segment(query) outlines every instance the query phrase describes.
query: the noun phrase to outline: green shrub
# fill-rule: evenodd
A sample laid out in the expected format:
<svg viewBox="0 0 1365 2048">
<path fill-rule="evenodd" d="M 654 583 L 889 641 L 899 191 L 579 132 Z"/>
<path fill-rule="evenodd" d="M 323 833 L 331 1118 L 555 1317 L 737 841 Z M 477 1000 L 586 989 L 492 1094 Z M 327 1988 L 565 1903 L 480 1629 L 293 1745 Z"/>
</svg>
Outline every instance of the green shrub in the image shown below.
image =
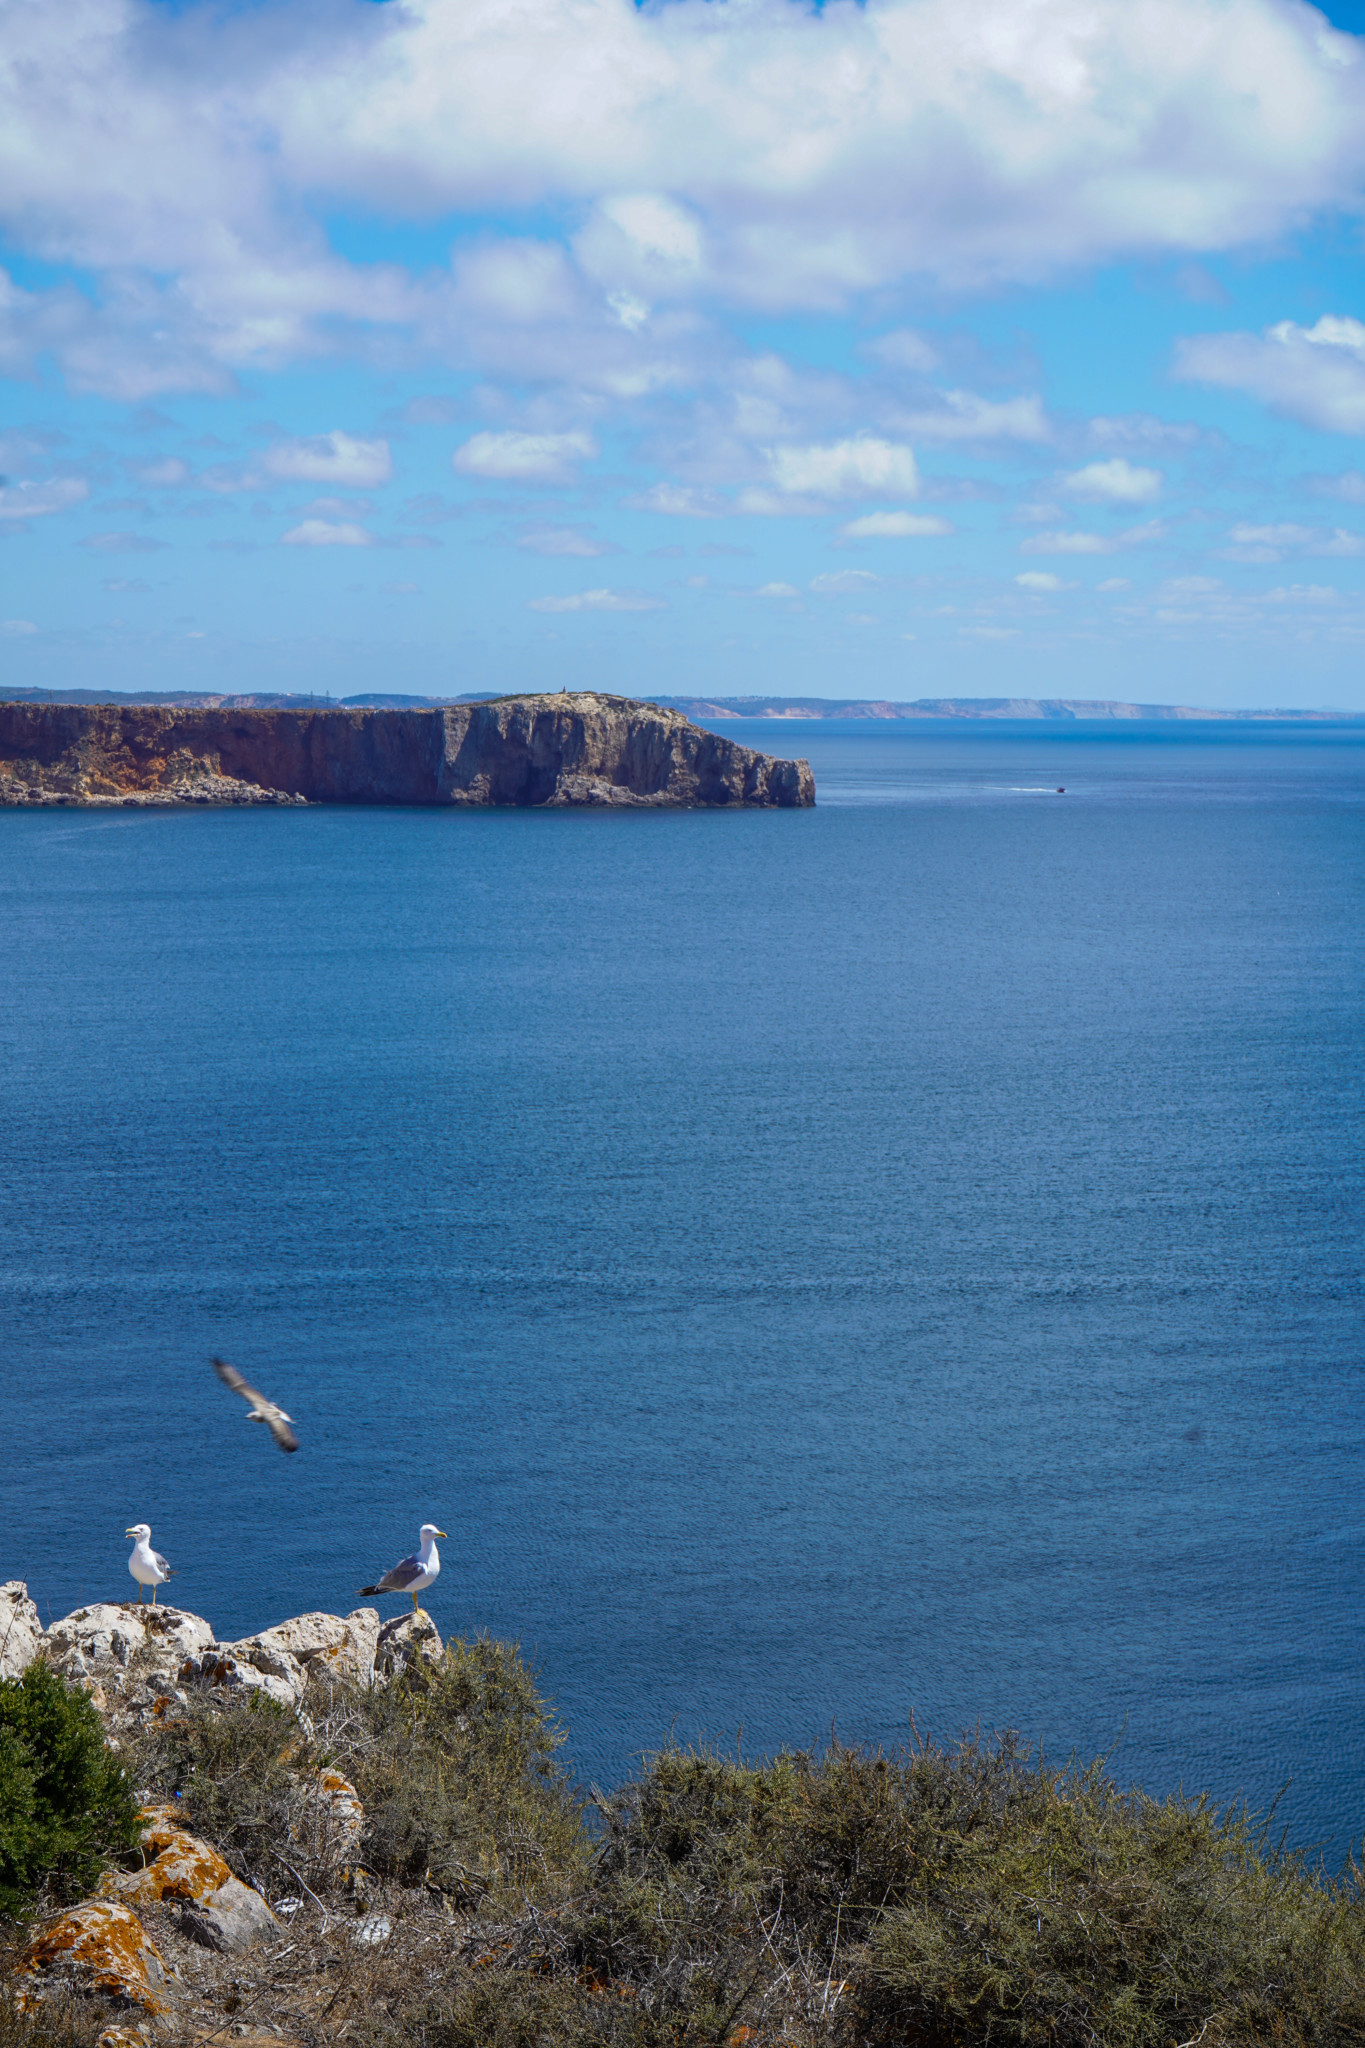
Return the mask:
<svg viewBox="0 0 1365 2048">
<path fill-rule="evenodd" d="M 61 1900 L 77 1897 L 92 1889 L 108 1857 L 137 1843 L 139 1814 L 125 1773 L 106 1744 L 99 1714 L 84 1692 L 71 1688 L 41 1660 L 31 1664 L 21 1679 L 0 1682 L 0 1914 L 15 1916 L 30 1908 L 41 1891 Z"/>
<path fill-rule="evenodd" d="M 335 1747 L 339 1767 L 352 1777 L 367 1811 L 364 1858 L 378 1874 L 410 1883 L 426 1878 L 468 1903 L 507 1885 L 533 1890 L 586 1864 L 587 1844 L 580 1811 L 554 1758 L 563 1740 L 515 1647 L 483 1638 L 449 1643 L 439 1664 L 419 1668 L 356 1703 L 356 1729 Z"/>
</svg>

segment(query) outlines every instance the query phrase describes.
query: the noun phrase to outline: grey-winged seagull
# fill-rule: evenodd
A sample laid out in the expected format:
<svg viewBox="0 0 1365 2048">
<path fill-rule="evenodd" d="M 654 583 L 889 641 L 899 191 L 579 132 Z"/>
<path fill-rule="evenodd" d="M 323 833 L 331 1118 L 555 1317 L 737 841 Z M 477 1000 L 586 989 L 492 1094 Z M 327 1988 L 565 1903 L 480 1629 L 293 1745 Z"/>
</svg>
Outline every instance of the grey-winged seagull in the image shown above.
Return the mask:
<svg viewBox="0 0 1365 2048">
<path fill-rule="evenodd" d="M 156 1588 L 174 1574 L 166 1559 L 151 1549 L 151 1527 L 144 1522 L 127 1528 L 124 1535 L 135 1540 L 128 1562 L 128 1570 L 139 1586 L 139 1606 L 143 1599 L 143 1588 L 150 1585 L 152 1589 L 152 1606 L 156 1605 Z"/>
<path fill-rule="evenodd" d="M 247 1419 L 265 1424 L 282 1451 L 289 1453 L 298 1450 L 298 1441 L 289 1425 L 292 1419 L 276 1404 L 268 1399 L 246 1381 L 234 1367 L 216 1356 L 211 1360 L 214 1370 L 227 1387 L 250 1403 Z"/>
<path fill-rule="evenodd" d="M 363 1597 L 371 1597 L 385 1592 L 410 1593 L 415 1612 L 420 1612 L 418 1594 L 433 1584 L 440 1572 L 440 1561 L 434 1540 L 439 1537 L 445 1540 L 446 1532 L 427 1522 L 419 1531 L 419 1549 L 383 1575 L 376 1584 L 358 1589 Z"/>
</svg>

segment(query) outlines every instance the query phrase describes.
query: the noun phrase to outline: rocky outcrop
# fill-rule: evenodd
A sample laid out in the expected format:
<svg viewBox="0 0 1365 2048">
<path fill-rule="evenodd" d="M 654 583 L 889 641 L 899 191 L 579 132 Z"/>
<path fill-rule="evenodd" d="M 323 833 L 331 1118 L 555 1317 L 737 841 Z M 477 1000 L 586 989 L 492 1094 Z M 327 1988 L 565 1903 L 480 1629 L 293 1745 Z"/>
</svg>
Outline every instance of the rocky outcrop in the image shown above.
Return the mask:
<svg viewBox="0 0 1365 2048">
<path fill-rule="evenodd" d="M 189 1658 L 197 1657 L 214 1642 L 210 1623 L 176 1608 L 133 1603 L 98 1603 L 80 1609 L 52 1624 L 36 1645 L 63 1676 L 76 1681 L 133 1670 L 148 1677 L 172 1678 Z"/>
<path fill-rule="evenodd" d="M 231 1696 L 262 1692 L 293 1713 L 301 1709 L 310 1685 L 366 1686 L 384 1683 L 408 1667 L 438 1660 L 444 1652 L 441 1636 L 428 1615 L 402 1612 L 383 1624 L 375 1608 L 364 1607 L 342 1617 L 319 1611 L 291 1618 L 242 1641 L 218 1642 L 209 1621 L 174 1607 L 96 1602 L 60 1619 L 45 1632 L 22 1581 L 0 1586 L 0 1677 L 19 1677 L 36 1656 L 43 1655 L 61 1675 L 92 1690 L 101 1709 L 120 1718 L 165 1710 L 172 1696 L 184 1699 L 187 1689 L 203 1689 Z"/>
<path fill-rule="evenodd" d="M 172 1806 L 159 1805 L 143 1809 L 142 1847 L 146 1865 L 140 1871 L 107 1873 L 101 1884 L 101 1893 L 134 1910 L 160 1904 L 179 1906 L 178 1930 L 199 1944 L 222 1953 L 239 1953 L 281 1935 L 280 1923 L 260 1894 L 236 1878 L 216 1851 L 185 1829 Z"/>
<path fill-rule="evenodd" d="M 43 1632 L 38 1610 L 28 1595 L 26 1583 L 17 1580 L 0 1585 L 0 1681 L 20 1677 L 37 1655 Z"/>
<path fill-rule="evenodd" d="M 805 806 L 814 803 L 814 781 L 807 762 L 775 759 L 706 731 L 677 710 L 594 693 L 527 696 L 427 710 L 322 709 L 279 711 L 0 702 L 0 804 L 345 803 L 462 806 Z"/>
<path fill-rule="evenodd" d="M 165 1959 L 133 1910 L 116 1900 L 101 1898 L 83 1903 L 48 1923 L 34 1936 L 18 1960 L 18 1972 L 35 1980 L 35 1989 L 63 1988 L 86 1994 L 96 1993 L 154 2014 L 163 2012 L 174 1981 Z"/>
</svg>

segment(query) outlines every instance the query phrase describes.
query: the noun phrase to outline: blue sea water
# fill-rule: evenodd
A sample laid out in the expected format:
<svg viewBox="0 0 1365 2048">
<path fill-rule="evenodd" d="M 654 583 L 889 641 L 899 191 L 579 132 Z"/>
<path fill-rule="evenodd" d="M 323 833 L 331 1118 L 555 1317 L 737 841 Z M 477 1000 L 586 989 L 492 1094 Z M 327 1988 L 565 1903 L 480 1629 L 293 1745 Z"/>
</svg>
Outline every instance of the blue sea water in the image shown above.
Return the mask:
<svg viewBox="0 0 1365 2048">
<path fill-rule="evenodd" d="M 1365 727 L 725 726 L 727 733 L 813 762 L 821 798 L 814 812 L 592 815 L 371 810 L 0 813 L 0 1288 L 4 1423 L 0 1578 L 25 1577 L 46 1616 L 130 1592 L 122 1529 L 142 1517 L 181 1573 L 173 1592 L 229 1637 L 314 1606 L 340 1610 L 433 1519 L 450 1533 L 429 1608 L 442 1628 L 521 1638 L 568 1726 L 573 1768 L 609 1780 L 671 1731 L 765 1750 L 822 1741 L 1017 1726 L 1058 1752 L 1108 1750 L 1120 1778 L 1266 1803 L 1290 1779 L 1276 1819 L 1337 1862 L 1364 1826 L 1361 1257 L 1365 1193 Z M 301 1452 L 283 1459 L 207 1370 L 219 1349 L 298 1418 Z"/>
</svg>

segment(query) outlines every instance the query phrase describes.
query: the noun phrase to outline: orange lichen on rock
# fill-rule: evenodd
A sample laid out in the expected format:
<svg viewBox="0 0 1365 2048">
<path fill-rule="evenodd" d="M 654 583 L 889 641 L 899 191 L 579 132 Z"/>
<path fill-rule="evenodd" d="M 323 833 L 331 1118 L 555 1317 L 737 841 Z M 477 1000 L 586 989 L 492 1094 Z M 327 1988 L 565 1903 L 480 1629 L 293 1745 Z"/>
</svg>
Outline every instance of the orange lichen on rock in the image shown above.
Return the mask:
<svg viewBox="0 0 1365 2048">
<path fill-rule="evenodd" d="M 143 1851 L 149 1860 L 142 1871 L 107 1874 L 101 1882 L 102 1892 L 131 1904 L 151 1904 L 166 1901 L 197 1902 L 207 1899 L 232 1880 L 233 1873 L 215 1850 L 177 1826 L 153 1825 L 143 1832 Z"/>
<path fill-rule="evenodd" d="M 180 1904 L 180 1932 L 222 1952 L 239 1952 L 279 1933 L 279 1923 L 264 1898 L 238 1879 L 215 1850 L 188 1831 L 177 1808 L 169 1803 L 143 1807 L 142 1848 L 146 1866 L 139 1871 L 107 1873 L 101 1881 L 100 1893 L 131 1905 Z"/>
<path fill-rule="evenodd" d="M 167 1965 L 136 1913 L 125 1905 L 105 1898 L 84 1902 L 41 1929 L 24 1950 L 18 1966 L 23 1974 L 61 1981 L 82 1992 L 96 1992 L 154 2013 L 162 2013 L 172 1977 Z"/>
</svg>

